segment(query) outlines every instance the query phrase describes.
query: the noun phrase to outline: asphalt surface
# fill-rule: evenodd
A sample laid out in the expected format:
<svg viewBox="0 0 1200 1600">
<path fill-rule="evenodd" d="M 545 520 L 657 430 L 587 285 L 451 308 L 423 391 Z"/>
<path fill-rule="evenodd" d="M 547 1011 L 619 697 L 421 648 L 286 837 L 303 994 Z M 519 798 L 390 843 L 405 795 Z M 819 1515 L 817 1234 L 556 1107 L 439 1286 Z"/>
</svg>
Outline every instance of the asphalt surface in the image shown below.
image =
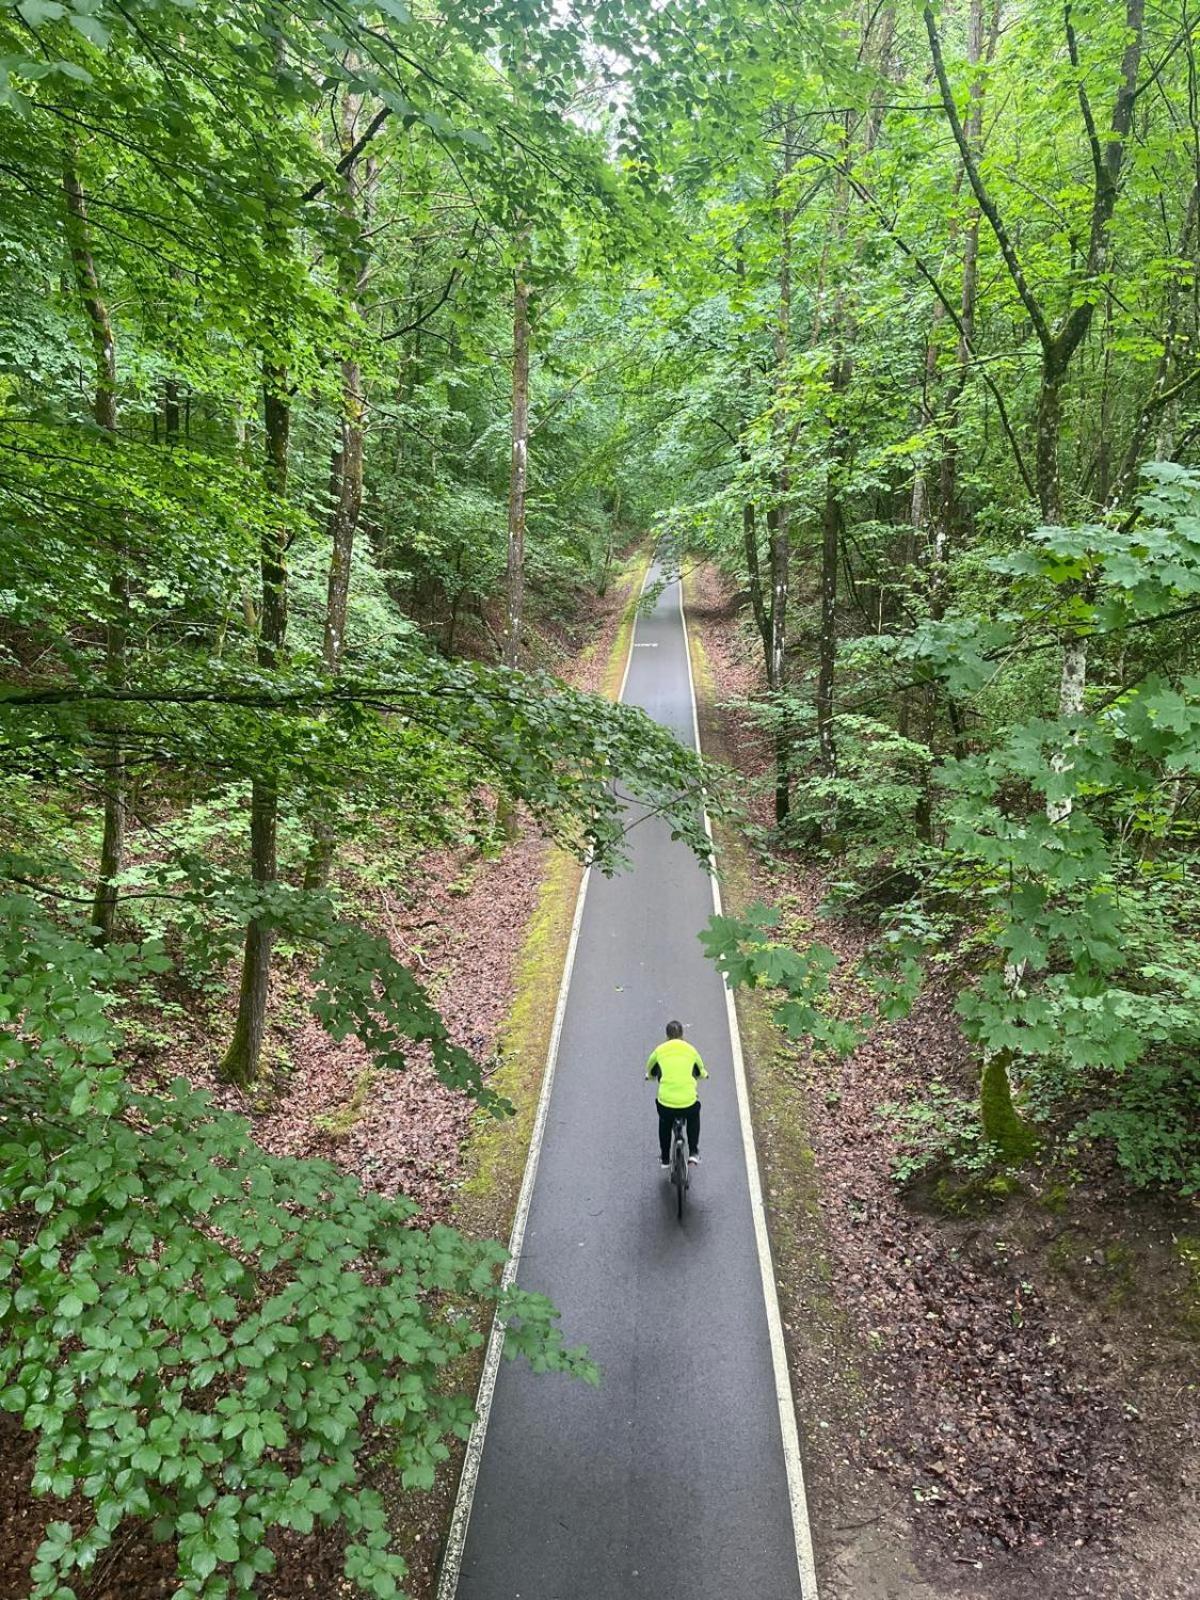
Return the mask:
<svg viewBox="0 0 1200 1600">
<path fill-rule="evenodd" d="M 569 1341 L 585 1343 L 604 1372 L 600 1390 L 504 1361 L 488 1425 L 457 1593 L 459 1600 L 796 1600 L 801 1596 L 766 1318 L 736 1101 L 723 986 L 695 937 L 712 912 L 710 883 L 688 852 L 656 818 L 632 829 L 632 870 L 612 880 L 591 874 L 518 1282 L 554 1299 Z M 645 1059 L 675 1016 L 703 1056 L 712 1078 L 703 1085 L 701 1153 L 680 1224 L 673 1191 L 659 1167 L 653 1086 L 643 1081 Z M 693 725 L 686 651 L 675 584 L 638 623 L 625 695 L 692 745 Z"/>
</svg>

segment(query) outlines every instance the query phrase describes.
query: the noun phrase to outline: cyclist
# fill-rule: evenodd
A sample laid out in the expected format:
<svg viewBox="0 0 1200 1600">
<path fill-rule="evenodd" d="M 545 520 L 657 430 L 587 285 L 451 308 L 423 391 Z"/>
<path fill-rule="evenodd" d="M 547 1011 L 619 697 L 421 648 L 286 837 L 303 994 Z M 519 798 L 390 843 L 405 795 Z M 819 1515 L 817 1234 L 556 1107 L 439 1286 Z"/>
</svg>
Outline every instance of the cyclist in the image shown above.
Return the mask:
<svg viewBox="0 0 1200 1600">
<path fill-rule="evenodd" d="M 686 1120 L 690 1164 L 699 1164 L 700 1109 L 696 1082 L 709 1076 L 699 1053 L 684 1040 L 682 1023 L 673 1020 L 666 1024 L 666 1040 L 656 1048 L 647 1061 L 646 1078 L 658 1080 L 656 1106 L 658 1111 L 661 1166 L 668 1170 L 674 1118 L 682 1113 Z"/>
</svg>

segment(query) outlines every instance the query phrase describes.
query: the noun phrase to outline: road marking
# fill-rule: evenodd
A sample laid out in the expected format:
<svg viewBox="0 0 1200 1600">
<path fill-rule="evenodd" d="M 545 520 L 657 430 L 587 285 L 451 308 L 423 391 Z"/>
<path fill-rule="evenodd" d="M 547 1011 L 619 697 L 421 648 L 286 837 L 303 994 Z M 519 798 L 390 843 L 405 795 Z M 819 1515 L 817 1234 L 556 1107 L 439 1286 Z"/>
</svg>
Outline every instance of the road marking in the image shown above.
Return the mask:
<svg viewBox="0 0 1200 1600">
<path fill-rule="evenodd" d="M 493 1317 L 475 1407 L 475 1418 L 468 1439 L 437 1590 L 437 1600 L 454 1600 L 459 1583 L 467 1533 L 504 1344 L 504 1327 L 501 1317 Z M 501 1291 L 507 1290 L 516 1280 L 546 1126 L 561 1036 L 592 867 L 588 864 L 580 882 L 531 1139 L 508 1246 L 508 1259 L 501 1275 Z M 640 613 L 636 611 L 629 648 L 617 700 L 623 700 L 629 676 Z M 649 578 L 649 568 L 642 582 L 643 595 Z"/>
<path fill-rule="evenodd" d="M 817 1581 L 794 1399 L 792 1392 L 751 1119 L 747 1080 L 733 993 L 727 984 L 723 984 L 752 1213 L 768 1328 L 798 1566 L 803 1600 L 818 1600 Z M 680 616 L 683 629 L 696 752 L 702 752 L 682 581 L 677 579 Z M 714 855 L 711 883 L 714 912 L 721 916 L 722 905 Z M 705 833 L 712 842 L 712 825 L 704 808 Z"/>
</svg>

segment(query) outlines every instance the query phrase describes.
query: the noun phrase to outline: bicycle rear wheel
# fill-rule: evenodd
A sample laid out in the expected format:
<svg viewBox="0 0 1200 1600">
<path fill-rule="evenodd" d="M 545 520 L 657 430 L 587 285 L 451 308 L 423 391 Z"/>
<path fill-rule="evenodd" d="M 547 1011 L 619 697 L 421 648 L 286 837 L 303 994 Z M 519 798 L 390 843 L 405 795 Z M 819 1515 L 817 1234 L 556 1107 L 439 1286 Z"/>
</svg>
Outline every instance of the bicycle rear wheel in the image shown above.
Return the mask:
<svg viewBox="0 0 1200 1600">
<path fill-rule="evenodd" d="M 677 1191 L 677 1218 L 682 1221 L 685 1194 L 688 1184 L 687 1145 L 682 1123 L 677 1121 L 675 1125 L 672 1146 L 672 1179 Z"/>
</svg>

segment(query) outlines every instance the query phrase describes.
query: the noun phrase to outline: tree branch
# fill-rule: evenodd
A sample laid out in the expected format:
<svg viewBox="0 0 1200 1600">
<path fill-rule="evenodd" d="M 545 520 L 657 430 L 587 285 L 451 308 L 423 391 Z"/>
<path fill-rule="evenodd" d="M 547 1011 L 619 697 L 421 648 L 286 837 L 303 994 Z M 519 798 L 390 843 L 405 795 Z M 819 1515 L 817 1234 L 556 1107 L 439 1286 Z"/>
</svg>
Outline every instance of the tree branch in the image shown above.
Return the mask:
<svg viewBox="0 0 1200 1600">
<path fill-rule="evenodd" d="M 973 363 L 996 402 L 999 417 L 1023 482 L 1031 498 L 1036 499 L 1036 489 L 1014 430 L 1001 392 L 980 358 L 958 308 L 950 299 L 936 275 L 916 249 L 900 234 L 880 203 L 850 168 L 825 152 L 809 147 L 808 153 L 833 165 L 847 181 L 861 200 L 875 215 L 898 248 L 908 257 L 931 288 L 953 323 Z"/>
<path fill-rule="evenodd" d="M 1044 350 L 1050 350 L 1053 344 L 1051 329 L 1040 304 L 1027 282 L 1021 263 L 1003 220 L 984 185 L 968 139 L 957 109 L 947 74 L 932 7 L 927 2 L 922 11 L 944 109 L 960 152 L 964 167 L 981 210 L 989 221 L 1014 284 Z"/>
<path fill-rule="evenodd" d="M 1091 153 L 1097 193 L 1104 183 L 1105 169 L 1104 157 L 1090 102 L 1083 79 L 1077 39 L 1071 18 L 1072 6 L 1070 0 L 1064 6 L 1064 23 L 1070 61 L 1077 75 L 1077 93 Z"/>
<path fill-rule="evenodd" d="M 365 147 L 375 136 L 392 114 L 392 108 L 384 105 L 377 113 L 363 133 L 335 165 L 331 177 L 342 177 L 349 171 Z M 326 177 L 319 180 L 301 195 L 302 202 L 307 203 L 313 201 L 327 188 L 330 178 Z"/>
</svg>

